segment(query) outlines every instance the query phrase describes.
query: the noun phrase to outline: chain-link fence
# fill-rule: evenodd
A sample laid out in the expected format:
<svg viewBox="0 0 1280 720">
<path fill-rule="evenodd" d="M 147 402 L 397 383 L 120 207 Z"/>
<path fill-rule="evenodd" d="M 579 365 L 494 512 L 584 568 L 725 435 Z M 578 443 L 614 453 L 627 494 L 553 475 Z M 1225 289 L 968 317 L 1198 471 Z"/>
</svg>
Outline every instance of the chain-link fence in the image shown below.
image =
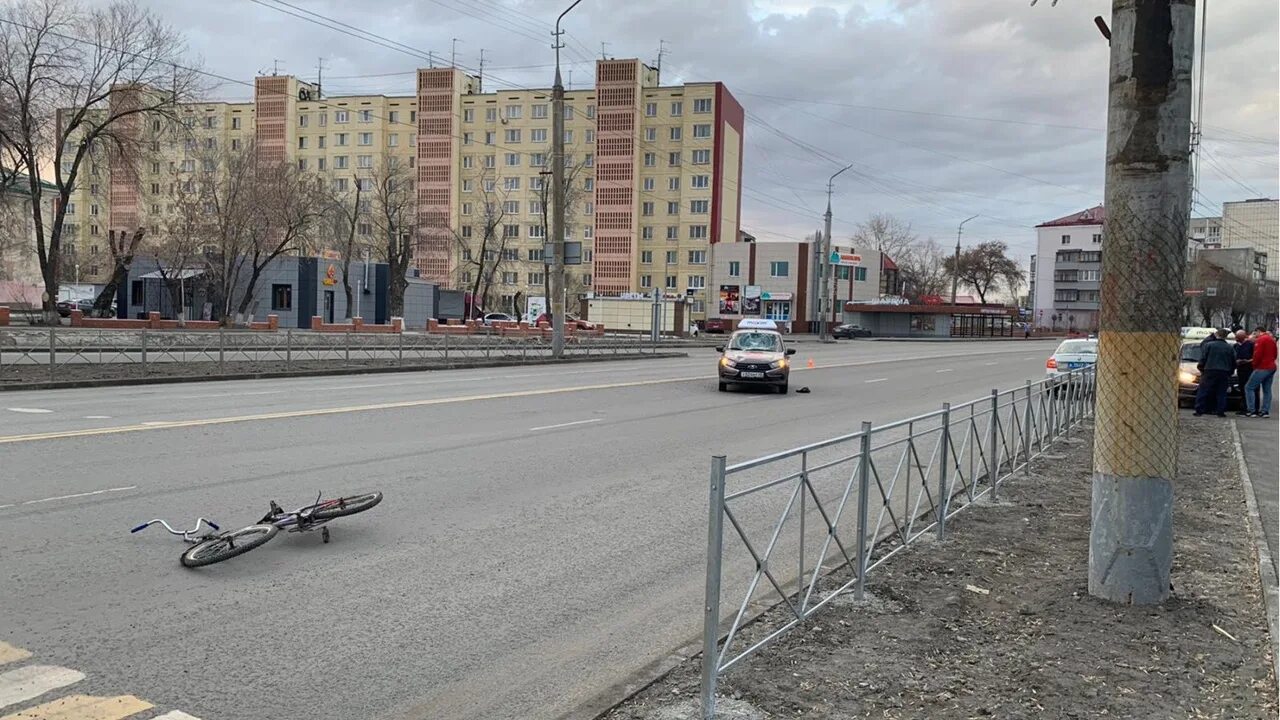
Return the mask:
<svg viewBox="0 0 1280 720">
<path fill-rule="evenodd" d="M 714 457 L 711 468 L 702 680 L 703 717 L 713 718 L 717 677 L 848 591 L 862 600 L 869 572 L 926 536 L 944 540 L 948 519 L 982 499 L 996 500 L 1002 482 L 1022 471 L 1093 412 L 1096 384 L 1092 364 L 1011 390 L 992 390 L 989 396 L 879 427 L 867 422 L 857 432 L 729 466 L 723 456 Z M 754 616 L 779 603 L 789 610 L 785 621 L 748 647 L 738 640 L 740 631 Z M 727 586 L 744 587 L 742 595 L 723 595 Z M 730 614 L 721 613 L 724 599 L 732 601 Z"/>
<path fill-rule="evenodd" d="M 0 328 L 0 386 L 19 387 L 23 384 L 191 376 L 195 377 L 349 369 L 441 368 L 464 364 L 545 362 L 552 358 L 550 340 L 537 336 L 353 333 L 331 334 L 289 330 L 271 333 L 240 331 L 124 330 Z M 581 337 L 566 345 L 564 355 L 568 359 L 645 357 L 699 345 L 666 340 L 657 343 L 635 336 Z"/>
</svg>

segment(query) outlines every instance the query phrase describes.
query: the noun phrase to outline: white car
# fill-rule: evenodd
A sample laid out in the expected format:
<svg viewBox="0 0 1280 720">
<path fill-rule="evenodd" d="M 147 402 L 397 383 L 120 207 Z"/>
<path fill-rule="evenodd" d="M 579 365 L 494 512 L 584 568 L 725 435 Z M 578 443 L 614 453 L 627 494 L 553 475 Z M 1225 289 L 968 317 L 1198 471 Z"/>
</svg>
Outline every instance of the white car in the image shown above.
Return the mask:
<svg viewBox="0 0 1280 720">
<path fill-rule="evenodd" d="M 1077 370 L 1096 364 L 1098 349 L 1098 341 L 1094 339 L 1068 339 L 1061 343 L 1046 363 L 1046 377 L 1051 380 L 1067 375 L 1070 371 Z"/>
<path fill-rule="evenodd" d="M 492 326 L 496 322 L 516 322 L 515 318 L 505 313 L 486 313 L 482 319 L 482 324 L 485 326 Z"/>
</svg>

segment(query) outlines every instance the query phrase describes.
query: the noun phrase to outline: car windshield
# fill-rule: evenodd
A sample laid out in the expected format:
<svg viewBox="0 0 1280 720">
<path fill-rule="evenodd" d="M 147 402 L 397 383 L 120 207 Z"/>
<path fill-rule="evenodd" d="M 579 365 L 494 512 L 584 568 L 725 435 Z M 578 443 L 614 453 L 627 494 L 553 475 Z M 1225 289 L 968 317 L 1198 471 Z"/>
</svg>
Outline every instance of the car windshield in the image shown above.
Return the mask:
<svg viewBox="0 0 1280 720">
<path fill-rule="evenodd" d="M 773 352 L 781 352 L 781 340 L 779 336 L 771 333 L 758 332 L 736 333 L 731 340 L 729 348 L 733 350 L 743 350 Z"/>
<path fill-rule="evenodd" d="M 1201 358 L 1201 346 L 1197 343 L 1187 343 L 1182 345 L 1180 359 L 1185 362 L 1198 362 Z"/>
<path fill-rule="evenodd" d="M 1097 342 L 1085 340 L 1064 341 L 1057 349 L 1055 354 L 1082 354 L 1097 355 Z"/>
</svg>

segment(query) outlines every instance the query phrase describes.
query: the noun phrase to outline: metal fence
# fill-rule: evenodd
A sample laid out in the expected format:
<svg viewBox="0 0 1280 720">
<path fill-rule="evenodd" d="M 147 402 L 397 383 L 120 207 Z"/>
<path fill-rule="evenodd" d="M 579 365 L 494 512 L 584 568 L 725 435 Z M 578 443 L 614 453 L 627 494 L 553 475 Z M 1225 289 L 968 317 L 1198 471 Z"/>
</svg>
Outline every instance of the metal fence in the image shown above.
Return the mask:
<svg viewBox="0 0 1280 720">
<path fill-rule="evenodd" d="M 863 600 L 867 575 L 894 555 L 926 536 L 942 541 L 950 518 L 982 499 L 996 500 L 1002 482 L 1018 472 L 1028 472 L 1030 462 L 1092 413 L 1096 386 L 1093 366 L 1009 390 L 993 390 L 986 397 L 885 425 L 866 423 L 856 432 L 729 466 L 723 456 L 713 457 L 711 470 L 701 698 L 704 718 L 713 718 L 718 676 L 799 624 L 845 592 Z M 752 627 L 752 642 L 741 639 L 754 609 L 766 623 L 765 609 L 784 608 L 777 626 Z M 739 583 L 746 588 L 740 600 L 722 597 L 722 587 Z M 740 540 L 739 554 L 731 557 L 725 546 L 725 535 Z M 732 616 L 722 616 L 721 600 L 731 600 Z"/>
<path fill-rule="evenodd" d="M 84 379 L 88 377 L 144 377 L 194 374 L 199 375 L 353 367 L 440 367 L 462 362 L 487 361 L 508 363 L 545 361 L 551 357 L 550 339 L 489 334 L 465 335 L 434 334 L 326 333 L 286 330 L 280 332 L 152 330 L 108 330 L 52 328 L 0 328 L 0 383 L 40 382 Z M 685 343 L 664 340 L 656 344 L 645 338 L 624 336 L 577 337 L 565 346 L 565 357 L 637 356 L 686 347 Z"/>
</svg>

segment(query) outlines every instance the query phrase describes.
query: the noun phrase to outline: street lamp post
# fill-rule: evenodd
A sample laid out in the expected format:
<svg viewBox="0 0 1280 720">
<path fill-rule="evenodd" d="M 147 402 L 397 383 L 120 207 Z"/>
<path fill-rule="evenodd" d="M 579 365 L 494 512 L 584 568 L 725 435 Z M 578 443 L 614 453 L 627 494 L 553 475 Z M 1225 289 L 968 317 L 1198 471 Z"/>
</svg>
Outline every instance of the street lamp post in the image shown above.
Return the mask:
<svg viewBox="0 0 1280 720">
<path fill-rule="evenodd" d="M 823 306 L 827 295 L 829 279 L 833 267 L 830 261 L 830 256 L 832 245 L 832 208 L 831 203 L 834 178 L 851 168 L 851 163 L 834 173 L 829 177 L 827 192 L 827 205 L 824 217 L 824 228 L 823 247 L 818 267 L 821 280 L 821 287 L 816 300 L 819 308 L 818 335 L 820 340 L 826 340 L 827 314 Z"/>
<path fill-rule="evenodd" d="M 979 216 L 975 215 L 966 219 L 960 223 L 957 232 L 957 238 L 952 270 L 953 278 L 951 297 L 951 303 L 954 307 L 957 298 L 959 266 L 961 243 L 961 237 L 963 225 Z"/>
<path fill-rule="evenodd" d="M 564 257 L 565 189 L 563 184 L 564 166 L 564 89 L 560 66 L 561 31 L 560 24 L 564 17 L 583 0 L 575 1 L 558 16 L 554 29 L 555 73 L 553 89 L 553 100 L 552 195 L 553 199 L 552 220 L 552 243 L 554 250 L 551 278 L 550 310 L 552 322 L 552 356 L 558 358 L 563 356 L 565 342 L 564 327 L 565 321 L 564 312 L 565 270 Z"/>
</svg>

